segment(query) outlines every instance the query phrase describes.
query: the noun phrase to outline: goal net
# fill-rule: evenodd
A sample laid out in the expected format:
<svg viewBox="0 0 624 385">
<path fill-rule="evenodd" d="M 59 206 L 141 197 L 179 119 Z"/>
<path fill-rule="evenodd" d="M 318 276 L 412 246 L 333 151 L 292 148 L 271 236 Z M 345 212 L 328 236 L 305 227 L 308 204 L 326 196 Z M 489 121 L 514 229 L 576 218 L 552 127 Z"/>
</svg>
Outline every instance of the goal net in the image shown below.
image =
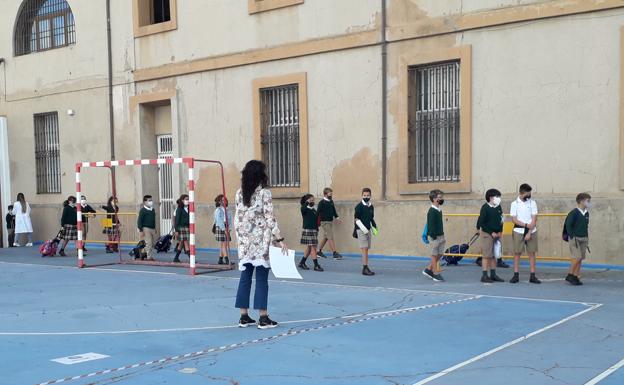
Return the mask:
<svg viewBox="0 0 624 385">
<path fill-rule="evenodd" d="M 103 263 L 91 262 L 87 265 L 85 247 L 86 242 L 93 242 L 131 246 L 136 244 L 138 240 L 138 229 L 136 229 L 136 213 L 118 213 L 120 218 L 125 218 L 126 224 L 120 227 L 124 233 L 112 240 L 97 240 L 85 239 L 83 216 L 81 204 L 77 204 L 77 238 L 76 245 L 78 253 L 78 267 L 98 266 L 116 264 L 124 264 L 147 265 L 179 267 L 187 267 L 191 275 L 197 274 L 199 269 L 210 271 L 232 270 L 234 264 L 220 265 L 211 263 L 207 260 L 198 260 L 197 251 L 197 210 L 195 174 L 195 168 L 198 163 L 212 164 L 218 166 L 221 174 L 220 191 L 226 196 L 224 173 L 222 162 L 212 160 L 198 159 L 187 157 L 181 157 L 175 158 L 169 158 L 87 162 L 76 163 L 76 197 L 79 203 L 82 195 L 81 174 L 86 168 L 148 167 L 158 167 L 167 165 L 170 167 L 175 164 L 187 166 L 187 187 L 189 199 L 188 211 L 189 217 L 189 231 L 188 246 L 189 262 L 170 262 L 171 257 L 167 256 L 168 261 L 164 261 L 154 250 L 156 260 L 152 261 L 129 256 L 127 252 L 131 247 L 126 247 L 125 251 L 119 250 L 119 259 L 112 262 Z M 104 213 L 105 218 L 93 221 L 96 226 L 108 227 L 112 225 L 106 223 L 111 216 Z M 225 217 L 226 234 L 228 234 L 231 225 L 228 220 L 227 211 Z M 170 229 L 160 228 L 161 235 L 169 234 Z M 98 234 L 97 229 L 93 228 L 88 232 Z M 227 255 L 231 255 L 228 242 Z M 165 206 L 160 209 L 167 209 Z"/>
</svg>

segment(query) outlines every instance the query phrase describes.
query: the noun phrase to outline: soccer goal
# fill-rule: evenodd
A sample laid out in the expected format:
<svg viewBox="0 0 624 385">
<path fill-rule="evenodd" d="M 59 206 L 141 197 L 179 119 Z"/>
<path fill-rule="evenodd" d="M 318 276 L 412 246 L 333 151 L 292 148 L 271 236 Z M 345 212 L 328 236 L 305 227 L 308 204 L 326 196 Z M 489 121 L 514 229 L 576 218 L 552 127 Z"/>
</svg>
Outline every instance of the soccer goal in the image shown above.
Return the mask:
<svg viewBox="0 0 624 385">
<path fill-rule="evenodd" d="M 82 195 L 81 174 L 85 168 L 112 168 L 132 166 L 136 167 L 170 165 L 179 164 L 186 165 L 188 173 L 187 188 L 188 188 L 189 204 L 188 208 L 189 214 L 189 263 L 180 263 L 157 261 L 148 261 L 131 258 L 125 258 L 119 252 L 119 261 L 111 263 L 105 263 L 106 265 L 119 264 L 149 265 L 179 267 L 188 267 L 191 275 L 197 274 L 199 268 L 211 271 L 229 270 L 233 269 L 233 265 L 221 265 L 206 263 L 197 263 L 196 242 L 196 222 L 195 173 L 196 164 L 201 163 L 217 165 L 220 169 L 222 194 L 226 197 L 225 181 L 223 165 L 220 161 L 182 157 L 172 158 L 104 161 L 76 163 L 76 196 L 79 203 Z M 100 266 L 103 264 L 92 263 L 86 264 L 85 259 L 85 240 L 83 235 L 82 209 L 81 205 L 77 205 L 77 235 L 78 267 Z M 226 210 L 226 233 L 229 234 L 230 224 L 228 220 L 228 215 Z M 118 239 L 117 243 L 125 243 Z M 228 246 L 228 255 L 231 254 Z"/>
</svg>

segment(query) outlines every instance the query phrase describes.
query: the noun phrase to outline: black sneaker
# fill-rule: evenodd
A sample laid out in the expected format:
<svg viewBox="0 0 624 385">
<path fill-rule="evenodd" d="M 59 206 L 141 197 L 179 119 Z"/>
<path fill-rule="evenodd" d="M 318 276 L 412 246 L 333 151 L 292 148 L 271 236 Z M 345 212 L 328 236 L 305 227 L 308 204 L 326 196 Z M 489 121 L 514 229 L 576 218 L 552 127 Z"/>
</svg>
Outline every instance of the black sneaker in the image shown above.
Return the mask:
<svg viewBox="0 0 624 385">
<path fill-rule="evenodd" d="M 315 264 L 314 269 L 314 271 L 321 272 L 325 271 L 324 270 L 320 265 L 321 264 Z"/>
<path fill-rule="evenodd" d="M 530 283 L 537 284 L 541 284 L 541 282 L 536 276 L 532 275 L 529 280 Z"/>
<path fill-rule="evenodd" d="M 368 276 L 372 276 L 376 274 L 374 272 L 370 270 L 368 266 L 364 266 L 362 270 L 362 275 Z"/>
<path fill-rule="evenodd" d="M 514 275 L 510 280 L 509 282 L 513 284 L 515 284 L 519 282 L 519 276 L 518 274 L 514 274 Z"/>
<path fill-rule="evenodd" d="M 238 327 L 245 328 L 256 323 L 257 322 L 253 319 L 247 314 L 241 316 L 239 322 Z"/>
<path fill-rule="evenodd" d="M 495 273 L 493 274 L 491 274 L 490 279 L 494 282 L 503 282 L 505 281 L 501 278 Z"/>
<path fill-rule="evenodd" d="M 62 248 L 59 252 L 59 255 L 63 257 L 67 256 L 66 255 L 66 254 Z"/>
<path fill-rule="evenodd" d="M 565 279 L 567 282 L 574 286 L 575 286 L 579 285 L 579 281 L 580 282 L 577 277 L 571 274 L 568 274 Z"/>
<path fill-rule="evenodd" d="M 490 276 L 484 275 L 482 276 L 480 281 L 483 283 L 491 283 L 495 282 L 489 277 Z"/>
<path fill-rule="evenodd" d="M 267 329 L 274 328 L 278 326 L 278 323 L 270 319 L 267 314 L 267 316 L 261 316 L 258 323 L 258 329 Z"/>
<path fill-rule="evenodd" d="M 502 268 L 509 268 L 510 266 L 502 259 L 498 259 L 497 262 L 497 267 Z"/>
<path fill-rule="evenodd" d="M 428 269 L 424 269 L 422 272 L 422 274 L 429 278 L 434 279 L 435 275 L 432 271 L 433 270 Z"/>
<path fill-rule="evenodd" d="M 583 282 L 578 278 L 580 277 L 575 276 L 577 286 L 578 285 L 583 285 Z"/>
<path fill-rule="evenodd" d="M 323 258 L 327 258 L 325 254 L 321 251 L 320 250 L 317 252 L 317 256 Z"/>
<path fill-rule="evenodd" d="M 444 278 L 439 274 L 434 274 L 432 278 L 434 281 L 439 282 L 444 282 Z"/>
<path fill-rule="evenodd" d="M 304 270 L 309 270 L 309 268 L 304 261 L 301 261 L 298 265 L 298 267 Z"/>
<path fill-rule="evenodd" d="M 343 259 L 343 257 L 340 253 L 336 252 L 333 253 L 333 258 L 337 260 Z"/>
</svg>

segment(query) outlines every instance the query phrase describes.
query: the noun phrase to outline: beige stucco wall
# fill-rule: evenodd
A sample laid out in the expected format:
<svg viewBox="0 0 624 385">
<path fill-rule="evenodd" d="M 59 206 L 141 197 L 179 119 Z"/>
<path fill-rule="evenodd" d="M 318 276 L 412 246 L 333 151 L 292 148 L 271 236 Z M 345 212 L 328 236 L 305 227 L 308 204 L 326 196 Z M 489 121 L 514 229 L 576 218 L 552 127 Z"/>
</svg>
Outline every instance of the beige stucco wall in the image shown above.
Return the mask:
<svg viewBox="0 0 624 385">
<path fill-rule="evenodd" d="M 472 193 L 449 195 L 446 212 L 478 212 L 484 190 L 495 186 L 504 192 L 506 211 L 520 182 L 532 183 L 542 212 L 565 212 L 574 206 L 573 195 L 586 190 L 596 197 L 592 217 L 592 262 L 618 263 L 624 214 L 624 197 L 619 188 L 619 114 L 620 28 L 624 23 L 624 10 L 613 10 L 392 42 L 388 48 L 388 201 L 375 203 L 382 235 L 375 239 L 372 253 L 391 255 L 423 255 L 426 251 L 419 239 L 428 202 L 424 195 L 401 195 L 398 188 L 399 105 L 407 100 L 398 83 L 399 57 L 459 46 L 472 46 Z M 323 187 L 333 186 L 345 224 L 338 226 L 340 250 L 357 251 L 351 236 L 353 210 L 362 186 L 372 187 L 375 201 L 380 199 L 381 179 L 381 48 L 377 45 L 133 83 L 133 70 L 379 28 L 379 0 L 306 0 L 304 4 L 249 16 L 245 0 L 210 0 L 211 12 L 207 13 L 203 2 L 178 2 L 178 29 L 134 39 L 130 1 L 114 0 L 113 7 L 114 110 L 117 159 L 136 159 L 148 153 L 154 144 L 146 133 L 145 117 L 134 99 L 159 91 L 172 94 L 171 109 L 152 124 L 154 131 L 166 126 L 174 134 L 177 154 L 224 161 L 228 196 L 235 193 L 243 164 L 254 155 L 252 82 L 256 79 L 305 72 L 307 79 L 307 100 L 310 192 L 319 195 Z M 74 192 L 74 162 L 109 159 L 108 104 L 104 4 L 69 1 L 76 17 L 77 45 L 13 58 L 12 33 L 0 34 L 0 57 L 6 58 L 7 84 L 0 81 L 9 101 L 0 96 L 0 114 L 8 117 L 13 196 L 23 190 L 34 205 L 35 238 L 48 238 L 57 226 L 61 200 Z M 450 25 L 463 25 L 457 16 L 483 12 L 484 21 L 491 10 L 521 5 L 553 2 L 504 0 L 475 2 L 415 0 L 390 0 L 389 5 L 389 38 L 416 31 L 433 33 Z M 34 172 L 33 113 L 58 110 L 63 162 L 63 194 L 36 196 Z M 212 200 L 220 189 L 216 167 L 197 165 L 200 246 L 216 247 L 209 231 L 212 224 Z M 139 169 L 118 170 L 119 198 L 131 208 L 154 182 Z M 297 246 L 301 221 L 296 201 L 276 200 L 278 219 L 291 246 Z M 106 169 L 84 171 L 82 187 L 92 202 L 104 202 L 111 189 Z M 541 220 L 542 255 L 556 256 L 568 255 L 560 240 L 560 219 Z M 448 219 L 449 243 L 463 242 L 472 235 L 473 220 Z M 0 25 L 12 26 L 20 1 L 0 0 Z M 76 110 L 76 116 L 67 116 L 66 109 Z M 419 22 L 423 30 L 409 29 Z"/>
</svg>

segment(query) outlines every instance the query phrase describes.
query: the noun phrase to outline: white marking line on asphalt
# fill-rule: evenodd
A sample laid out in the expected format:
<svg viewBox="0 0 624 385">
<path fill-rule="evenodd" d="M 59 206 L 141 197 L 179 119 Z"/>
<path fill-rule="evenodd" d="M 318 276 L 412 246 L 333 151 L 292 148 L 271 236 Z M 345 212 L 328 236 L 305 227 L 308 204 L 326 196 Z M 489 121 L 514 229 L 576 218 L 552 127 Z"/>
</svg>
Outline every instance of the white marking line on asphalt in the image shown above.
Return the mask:
<svg viewBox="0 0 624 385">
<path fill-rule="evenodd" d="M 89 352 L 91 353 L 86 353 L 70 356 L 53 359 L 51 361 L 66 365 L 72 365 L 76 364 L 95 360 L 102 359 L 110 357 L 110 356 L 97 353 Z"/>
<path fill-rule="evenodd" d="M 551 329 L 598 308 L 603 305 L 599 304 L 596 304 L 588 308 L 533 332 L 509 342 L 457 364 L 438 373 L 415 383 L 412 385 L 423 385 L 442 377 L 466 366 L 496 353 L 526 340 Z"/>
<path fill-rule="evenodd" d="M 597 384 L 619 369 L 623 367 L 624 367 L 624 359 L 622 359 L 622 360 L 610 367 L 608 369 L 601 373 L 597 376 L 589 381 L 584 384 L 586 385 L 593 385 Z"/>
<path fill-rule="evenodd" d="M 319 286 L 328 287 L 386 291 L 393 291 L 445 295 L 474 296 L 479 295 L 486 298 L 494 298 L 527 301 L 579 304 L 584 305 L 589 307 L 603 304 L 599 303 L 551 299 L 525 297 L 505 296 L 441 291 L 418 289 L 398 288 L 374 286 L 348 285 L 315 282 L 295 281 L 275 280 L 269 279 L 269 282 L 296 285 Z M 105 268 L 93 268 L 81 269 L 77 267 L 69 266 L 57 266 L 7 262 L 0 262 L 0 264 L 10 264 L 54 268 L 60 268 L 76 270 L 90 270 L 106 272 L 117 272 L 126 273 L 124 272 L 151 274 L 186 277 L 187 276 L 174 273 L 164 272 L 156 272 L 141 270 L 113 269 Z M 233 280 L 238 281 L 239 277 L 223 277 L 199 275 L 193 278 L 213 280 Z"/>
</svg>

